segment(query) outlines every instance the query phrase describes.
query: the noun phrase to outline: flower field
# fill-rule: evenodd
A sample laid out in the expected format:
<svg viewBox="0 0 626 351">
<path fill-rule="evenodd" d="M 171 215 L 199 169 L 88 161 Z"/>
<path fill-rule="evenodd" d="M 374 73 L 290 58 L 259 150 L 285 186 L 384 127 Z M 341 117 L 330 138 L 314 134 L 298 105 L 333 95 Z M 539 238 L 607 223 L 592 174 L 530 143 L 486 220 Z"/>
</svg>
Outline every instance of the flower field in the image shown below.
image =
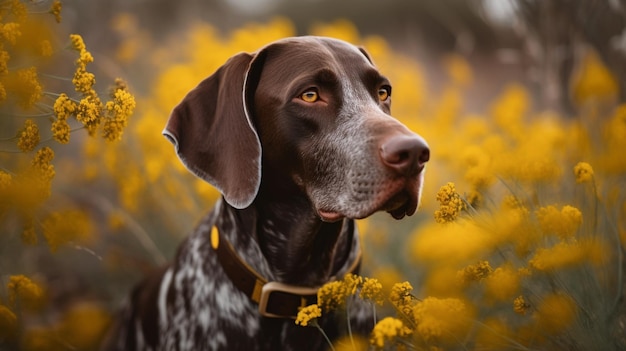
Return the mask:
<svg viewBox="0 0 626 351">
<path fill-rule="evenodd" d="M 431 149 L 421 207 L 415 216 L 397 222 L 383 213 L 358 222 L 365 248 L 362 276 L 350 276 L 321 288 L 318 304 L 306 307 L 295 321 L 303 327 L 316 327 L 315 319 L 334 309 L 349 311 L 352 299 L 365 299 L 376 312 L 376 326 L 369 338 L 347 337 L 328 347 L 337 350 L 614 350 L 626 349 L 626 309 L 623 305 L 626 231 L 626 104 L 619 101 L 616 78 L 591 49 L 579 64 L 570 88 L 575 110 L 568 114 L 533 107 L 533 93 L 520 82 L 503 82 L 501 91 L 479 110 L 470 112 L 465 99 L 485 72 L 476 71 L 465 58 L 455 53 L 441 59 L 439 68 L 447 75 L 441 89 L 431 89 L 424 64 L 394 49 L 383 37 L 361 35 L 351 22 L 339 21 L 310 27 L 309 34 L 336 37 L 364 47 L 393 85 L 392 114 L 427 140 Z M 215 189 L 188 173 L 161 132 L 173 107 L 201 80 L 239 51 L 253 52 L 266 43 L 297 34 L 294 24 L 283 18 L 247 25 L 225 34 L 205 22 L 192 23 L 179 34 L 157 40 L 141 28 L 131 14 L 119 13 L 108 30 L 122 38 L 115 52 L 96 53 L 80 34 L 62 33 L 58 26 L 64 15 L 60 1 L 32 2 L 1 1 L 0 34 L 0 350 L 95 350 L 121 301 L 144 273 L 172 258 L 177 246 L 220 195 Z"/>
</svg>

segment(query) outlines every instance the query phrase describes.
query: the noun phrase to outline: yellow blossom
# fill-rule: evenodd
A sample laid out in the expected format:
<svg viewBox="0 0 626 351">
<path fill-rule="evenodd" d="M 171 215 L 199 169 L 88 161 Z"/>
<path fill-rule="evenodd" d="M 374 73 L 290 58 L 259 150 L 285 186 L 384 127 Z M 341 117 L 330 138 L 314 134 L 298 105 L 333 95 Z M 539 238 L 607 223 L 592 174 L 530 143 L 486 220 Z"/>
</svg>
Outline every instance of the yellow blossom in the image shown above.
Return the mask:
<svg viewBox="0 0 626 351">
<path fill-rule="evenodd" d="M 85 45 L 82 36 L 77 34 L 72 34 L 70 35 L 71 45 L 72 49 L 79 52 L 79 53 L 86 50 L 86 46 Z"/>
<path fill-rule="evenodd" d="M 53 108 L 54 113 L 57 119 L 62 119 L 64 120 L 68 118 L 73 115 L 78 105 L 63 92 L 55 101 Z"/>
<path fill-rule="evenodd" d="M 43 291 L 40 286 L 24 275 L 14 275 L 10 276 L 7 288 L 9 294 L 9 298 L 12 304 L 17 305 L 21 308 L 36 308 L 42 303 L 43 295 Z"/>
<path fill-rule="evenodd" d="M 82 69 L 78 69 L 75 73 L 72 81 L 75 87 L 76 91 L 84 94 L 89 95 L 93 94 L 93 87 L 95 83 L 95 75 Z"/>
<path fill-rule="evenodd" d="M 370 344 L 367 338 L 357 335 L 347 335 L 349 336 L 344 336 L 340 338 L 340 339 L 333 343 L 334 349 L 336 351 L 370 351 Z"/>
<path fill-rule="evenodd" d="M 92 96 L 88 96 L 81 99 L 76 109 L 76 119 L 87 127 L 92 126 L 97 126 L 100 122 L 101 117 L 102 113 L 102 106 L 100 100 L 96 97 Z"/>
<path fill-rule="evenodd" d="M 295 324 L 303 326 L 307 326 L 312 321 L 322 316 L 322 311 L 317 304 L 313 304 L 300 309 L 296 318 Z"/>
<path fill-rule="evenodd" d="M 460 270 L 457 274 L 461 279 L 464 283 L 475 282 L 480 281 L 488 277 L 493 271 L 488 261 L 483 260 L 471 265 L 467 266 Z"/>
<path fill-rule="evenodd" d="M 351 273 L 349 273 L 344 276 L 343 282 L 348 295 L 354 295 L 360 287 L 362 283 L 363 279 L 362 277 Z"/>
<path fill-rule="evenodd" d="M 576 180 L 577 183 L 591 182 L 593 179 L 594 174 L 593 169 L 590 164 L 589 164 L 585 162 L 578 162 L 574 168 L 574 173 Z"/>
<path fill-rule="evenodd" d="M 382 305 L 384 300 L 383 293 L 383 288 L 381 283 L 377 279 L 365 277 L 363 282 L 359 296 L 363 299 L 369 300 L 379 305 Z"/>
<path fill-rule="evenodd" d="M 536 312 L 534 316 L 537 322 L 537 327 L 544 333 L 557 333 L 562 331 L 573 323 L 578 313 L 578 309 L 575 301 L 569 295 L 556 293 L 545 296 L 536 307 Z"/>
<path fill-rule="evenodd" d="M 436 339 L 453 335 L 460 337 L 466 333 L 471 323 L 469 311 L 465 305 L 461 300 L 453 298 L 443 298 L 429 297 L 416 304 L 413 310 L 415 320 L 417 324 L 415 331 L 426 340 Z"/>
<path fill-rule="evenodd" d="M 52 252 L 56 252 L 59 246 L 69 242 L 80 241 L 84 241 L 90 239 L 92 233 L 94 228 L 87 214 L 83 211 L 72 209 L 52 213 L 42 222 L 43 233 L 47 241 Z"/>
<path fill-rule="evenodd" d="M 537 210 L 536 215 L 543 233 L 556 235 L 563 239 L 573 236 L 576 232 L 582 223 L 582 213 L 575 207 L 568 205 L 563 206 L 560 211 L 555 206 L 551 205 L 550 206 L 542 207 Z"/>
<path fill-rule="evenodd" d="M 30 152 L 39 144 L 40 140 L 39 127 L 31 120 L 29 119 L 25 121 L 24 126 L 18 134 L 19 138 L 17 144 L 18 147 L 24 152 Z"/>
<path fill-rule="evenodd" d="M 7 51 L 3 50 L 0 50 L 0 75 L 4 75 L 8 74 L 9 70 L 8 69 L 8 62 L 10 59 L 10 55 Z"/>
<path fill-rule="evenodd" d="M 98 349 L 99 344 L 111 321 L 111 316 L 104 307 L 92 303 L 80 302 L 72 305 L 68 311 L 62 316 L 58 326 L 56 328 L 59 337 L 77 350 L 93 350 Z"/>
<path fill-rule="evenodd" d="M 62 18 L 61 17 L 62 4 L 61 1 L 57 0 L 54 0 L 49 11 L 49 13 L 50 13 L 54 16 L 57 23 L 60 23 Z"/>
<path fill-rule="evenodd" d="M 0 83 L 0 103 L 4 102 L 6 99 L 7 95 L 6 90 L 4 86 L 4 84 Z"/>
<path fill-rule="evenodd" d="M 70 135 L 71 129 L 66 119 L 56 119 L 51 125 L 52 134 L 54 139 L 61 144 L 65 144 L 69 143 L 70 139 Z"/>
<path fill-rule="evenodd" d="M 444 59 L 444 65 L 446 69 L 447 75 L 451 78 L 452 82 L 462 87 L 466 86 L 472 82 L 473 76 L 472 68 L 471 67 L 465 58 L 459 55 L 450 55 Z"/>
<path fill-rule="evenodd" d="M 1 195 L 3 191 L 6 191 L 11 187 L 12 183 L 12 175 L 4 171 L 0 170 L 0 193 Z"/>
<path fill-rule="evenodd" d="M 602 61 L 599 55 L 594 51 L 590 50 L 586 54 L 573 74 L 572 83 L 572 91 L 573 99 L 577 104 L 582 105 L 588 102 L 597 101 L 610 101 L 616 97 L 619 93 L 619 85 L 614 75 L 606 65 Z"/>
<path fill-rule="evenodd" d="M 42 57 L 50 57 L 53 55 L 54 51 L 52 47 L 52 45 L 49 40 L 42 40 L 40 44 L 40 52 Z"/>
<path fill-rule="evenodd" d="M 128 123 L 128 119 L 133 113 L 136 105 L 134 97 L 129 92 L 124 89 L 116 89 L 113 95 L 113 100 L 107 102 L 105 108 L 107 117 L 104 122 L 103 131 L 104 138 L 109 141 L 113 141 L 120 140 L 124 129 Z"/>
<path fill-rule="evenodd" d="M 507 300 L 519 292 L 520 286 L 520 277 L 517 271 L 509 265 L 504 265 L 506 266 L 496 268 L 484 281 L 485 295 L 497 301 L 502 301 Z"/>
<path fill-rule="evenodd" d="M 38 174 L 41 179 L 45 181 L 50 181 L 54 177 L 55 173 L 54 167 L 51 163 L 54 158 L 54 152 L 51 148 L 47 147 L 43 147 L 36 153 L 31 163 L 33 167 Z"/>
<path fill-rule="evenodd" d="M 549 272 L 585 263 L 598 263 L 602 262 L 606 249 L 602 243 L 596 240 L 591 241 L 560 242 L 549 248 L 539 248 L 529 261 L 530 267 L 542 272 Z"/>
<path fill-rule="evenodd" d="M 9 90 L 14 94 L 15 94 L 21 107 L 26 108 L 30 108 L 42 97 L 43 89 L 39 81 L 36 67 L 31 67 L 26 69 L 17 70 L 14 76 Z"/>
<path fill-rule="evenodd" d="M 435 210 L 435 218 L 438 223 L 445 223 L 454 221 L 460 212 L 466 208 L 465 204 L 462 200 L 460 196 L 456 191 L 454 183 L 450 182 L 440 188 L 436 198 L 440 205 L 439 210 Z"/>
<path fill-rule="evenodd" d="M 396 318 L 390 317 L 386 317 L 378 322 L 373 329 L 370 341 L 372 344 L 378 348 L 382 348 L 386 346 L 387 342 L 391 342 L 400 337 L 405 337 L 411 334 L 411 330 L 405 326 L 402 320 Z"/>
<path fill-rule="evenodd" d="M 17 318 L 15 314 L 6 306 L 0 305 L 0 340 L 7 339 L 13 336 L 16 331 L 17 327 Z"/>
<path fill-rule="evenodd" d="M 319 307 L 326 312 L 332 311 L 344 305 L 347 299 L 350 294 L 346 285 L 343 281 L 333 281 L 323 285 L 318 291 L 317 295 Z"/>
<path fill-rule="evenodd" d="M 530 306 L 522 295 L 520 295 L 513 300 L 513 309 L 516 313 L 524 315 L 529 310 Z"/>
<path fill-rule="evenodd" d="M 0 24 L 0 38 L 5 41 L 13 45 L 15 45 L 17 41 L 17 38 L 21 36 L 20 23 L 10 22 L 8 23 Z"/>
<path fill-rule="evenodd" d="M 34 220 L 33 218 L 29 218 L 25 220 L 24 219 L 23 230 L 21 235 L 22 241 L 25 245 L 33 245 L 37 244 L 37 240 L 38 241 L 35 229 Z"/>
<path fill-rule="evenodd" d="M 411 317 L 412 316 L 411 312 L 414 301 L 416 300 L 412 294 L 413 286 L 407 281 L 403 282 L 394 284 L 389 294 L 389 299 L 392 304 L 407 317 Z"/>
</svg>

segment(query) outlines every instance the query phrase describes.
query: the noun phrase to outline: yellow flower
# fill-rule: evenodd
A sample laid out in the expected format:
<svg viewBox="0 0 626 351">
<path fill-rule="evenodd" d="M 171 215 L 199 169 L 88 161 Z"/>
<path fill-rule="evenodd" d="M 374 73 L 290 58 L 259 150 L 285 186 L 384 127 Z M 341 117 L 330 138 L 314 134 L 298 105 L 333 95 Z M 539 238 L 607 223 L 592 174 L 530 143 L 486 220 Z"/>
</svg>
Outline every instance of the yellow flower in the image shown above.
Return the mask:
<svg viewBox="0 0 626 351">
<path fill-rule="evenodd" d="M 607 250 L 600 241 L 596 240 L 591 241 L 560 242 L 549 248 L 539 248 L 529 262 L 530 267 L 539 271 L 548 272 L 584 263 L 597 263 L 602 262 L 604 255 L 601 253 Z"/>
<path fill-rule="evenodd" d="M 61 17 L 62 4 L 61 1 L 57 0 L 54 0 L 49 11 L 49 13 L 50 13 L 54 16 L 57 23 L 60 23 L 62 18 Z"/>
<path fill-rule="evenodd" d="M 492 274 L 484 280 L 485 294 L 489 297 L 499 301 L 508 300 L 518 292 L 520 287 L 520 277 L 517 271 L 508 265 L 505 265 L 494 270 Z"/>
<path fill-rule="evenodd" d="M 77 350 L 96 350 L 110 323 L 111 317 L 105 308 L 91 303 L 82 302 L 73 305 L 62 317 L 59 324 L 56 328 L 60 338 Z"/>
<path fill-rule="evenodd" d="M 106 103 L 105 109 L 107 113 L 107 117 L 104 122 L 103 131 L 104 138 L 110 141 L 115 141 L 120 140 L 124 129 L 128 123 L 128 119 L 133 113 L 136 105 L 134 96 L 124 89 L 116 89 L 113 95 L 113 100 Z"/>
<path fill-rule="evenodd" d="M 65 144 L 69 143 L 70 139 L 70 135 L 71 129 L 66 119 L 56 119 L 51 125 L 52 134 L 54 139 L 61 144 Z"/>
<path fill-rule="evenodd" d="M 414 318 L 417 323 L 415 330 L 418 333 L 426 340 L 428 340 L 450 335 L 455 335 L 460 337 L 465 334 L 471 324 L 468 310 L 464 303 L 460 300 L 455 298 L 443 298 L 429 297 L 416 304 L 413 310 Z"/>
<path fill-rule="evenodd" d="M 87 127 L 92 126 L 97 126 L 100 122 L 102 111 L 102 104 L 98 98 L 93 96 L 88 96 L 81 99 L 76 109 L 76 119 Z"/>
<path fill-rule="evenodd" d="M 30 108 L 41 98 L 43 89 L 39 81 L 36 67 L 32 67 L 27 69 L 22 69 L 17 71 L 17 80 L 13 89 L 18 98 L 19 104 L 25 108 Z"/>
<path fill-rule="evenodd" d="M 454 221 L 460 212 L 466 208 L 465 204 L 462 200 L 460 196 L 456 191 L 454 183 L 450 182 L 440 188 L 436 198 L 440 205 L 439 210 L 435 210 L 435 218 L 438 223 L 445 223 Z"/>
<path fill-rule="evenodd" d="M 86 95 L 93 95 L 93 87 L 95 83 L 95 74 L 88 72 L 83 69 L 78 69 L 75 73 L 72 81 L 75 87 L 75 90 Z"/>
<path fill-rule="evenodd" d="M 576 232 L 582 223 L 582 213 L 575 207 L 567 205 L 563 206 L 560 211 L 555 206 L 549 205 L 551 206 L 541 207 L 535 212 L 541 228 L 544 233 L 556 235 L 563 239 L 573 236 Z"/>
<path fill-rule="evenodd" d="M 344 305 L 350 293 L 346 285 L 343 281 L 334 281 L 325 284 L 321 287 L 317 294 L 318 302 L 319 307 L 323 309 L 326 313 L 334 310 Z"/>
<path fill-rule="evenodd" d="M 574 168 L 574 174 L 576 178 L 576 182 L 579 183 L 589 182 L 593 181 L 594 174 L 593 169 L 590 164 L 589 164 L 585 162 L 578 162 Z"/>
<path fill-rule="evenodd" d="M 4 75 L 8 74 L 9 70 L 8 69 L 8 62 L 10 58 L 10 56 L 8 52 L 4 50 L 0 50 L 0 75 Z"/>
<path fill-rule="evenodd" d="M 412 317 L 412 307 L 415 300 L 416 300 L 412 294 L 413 286 L 407 281 L 403 282 L 394 284 L 389 294 L 389 299 L 392 304 L 408 318 Z"/>
<path fill-rule="evenodd" d="M 38 242 L 37 237 L 35 229 L 34 222 L 33 218 L 29 218 L 24 221 L 22 235 L 21 233 L 22 242 L 26 245 L 34 245 Z"/>
<path fill-rule="evenodd" d="M 42 223 L 43 233 L 47 241 L 52 252 L 56 252 L 59 246 L 69 242 L 89 240 L 93 231 L 93 225 L 85 212 L 79 210 L 71 209 L 50 214 Z"/>
<path fill-rule="evenodd" d="M 0 340 L 12 337 L 15 332 L 17 328 L 17 318 L 15 314 L 6 306 L 0 305 Z"/>
<path fill-rule="evenodd" d="M 572 82 L 572 88 L 573 100 L 580 105 L 594 101 L 605 101 L 614 99 L 619 92 L 619 85 L 614 75 L 595 51 L 590 50 L 581 61 L 579 66 L 573 75 Z"/>
<path fill-rule="evenodd" d="M 48 147 L 44 147 L 37 151 L 31 163 L 33 167 L 38 174 L 41 179 L 45 181 L 50 181 L 54 177 L 55 173 L 54 167 L 51 163 L 54 158 L 54 151 Z"/>
<path fill-rule="evenodd" d="M 333 343 L 334 349 L 336 351 L 370 351 L 370 344 L 366 338 L 358 335 L 352 335 L 350 336 L 344 336 L 340 338 L 340 339 Z"/>
<path fill-rule="evenodd" d="M 72 49 L 79 52 L 79 53 L 86 50 L 86 47 L 83 40 L 82 36 L 78 34 L 72 34 L 70 35 L 71 45 Z"/>
<path fill-rule="evenodd" d="M 383 348 L 387 342 L 393 341 L 399 337 L 403 337 L 407 336 L 411 334 L 411 330 L 405 326 L 402 320 L 391 317 L 386 317 L 378 322 L 374 327 L 371 337 L 370 342 L 378 348 Z"/>
<path fill-rule="evenodd" d="M 525 315 L 528 310 L 531 306 L 526 302 L 525 298 L 521 295 L 519 296 L 513 300 L 513 309 L 516 313 L 520 314 Z"/>
<path fill-rule="evenodd" d="M 50 57 L 53 55 L 54 51 L 52 46 L 49 40 L 42 40 L 40 44 L 40 48 L 41 52 L 40 52 L 42 57 Z"/>
<path fill-rule="evenodd" d="M 317 318 L 321 317 L 322 311 L 317 304 L 312 304 L 301 309 L 298 313 L 296 319 L 295 324 L 303 326 L 309 325 L 309 323 Z"/>
<path fill-rule="evenodd" d="M 0 83 L 0 103 L 4 102 L 6 99 L 7 94 L 5 89 L 4 84 Z"/>
<path fill-rule="evenodd" d="M 38 126 L 31 120 L 29 119 L 25 121 L 24 126 L 19 133 L 19 137 L 17 145 L 23 152 L 30 152 L 39 144 L 40 140 L 40 136 Z"/>
<path fill-rule="evenodd" d="M 370 300 L 379 305 L 382 305 L 384 300 L 383 293 L 383 288 L 381 283 L 377 279 L 365 277 L 363 282 L 359 296 L 363 299 Z"/>
<path fill-rule="evenodd" d="M 11 187 L 12 183 L 12 175 L 4 171 L 0 170 L 0 194 L 2 194 L 2 191 L 6 191 L 7 190 Z"/>
<path fill-rule="evenodd" d="M 357 275 L 350 273 L 349 273 L 344 276 L 343 282 L 348 295 L 352 295 L 355 294 L 362 284 L 363 278 Z"/>
<path fill-rule="evenodd" d="M 40 286 L 24 275 L 14 275 L 10 276 L 7 288 L 9 294 L 9 298 L 12 304 L 17 305 L 21 308 L 36 308 L 42 303 L 43 295 L 43 291 Z"/>
<path fill-rule="evenodd" d="M 458 272 L 457 274 L 461 279 L 464 283 L 475 282 L 480 281 L 488 277 L 493 271 L 488 261 L 482 260 L 473 265 L 467 266 Z"/>
<path fill-rule="evenodd" d="M 447 74 L 451 78 L 452 82 L 462 87 L 466 86 L 472 82 L 473 78 L 473 73 L 471 67 L 465 58 L 459 55 L 450 55 L 444 59 L 444 63 Z"/>
<path fill-rule="evenodd" d="M 537 307 L 535 316 L 537 323 L 538 330 L 540 330 L 544 333 L 557 333 L 562 331 L 573 323 L 577 315 L 578 311 L 576 303 L 570 296 L 563 294 L 551 294 L 544 297 Z"/>
<path fill-rule="evenodd" d="M 63 92 L 55 101 L 53 108 L 54 113 L 57 119 L 61 119 L 65 120 L 75 113 L 77 106 L 78 105 Z"/>
<path fill-rule="evenodd" d="M 9 22 L 10 23 L 0 24 L 0 38 L 5 41 L 13 45 L 15 45 L 17 41 L 17 38 L 21 36 L 20 25 L 19 23 Z"/>
</svg>

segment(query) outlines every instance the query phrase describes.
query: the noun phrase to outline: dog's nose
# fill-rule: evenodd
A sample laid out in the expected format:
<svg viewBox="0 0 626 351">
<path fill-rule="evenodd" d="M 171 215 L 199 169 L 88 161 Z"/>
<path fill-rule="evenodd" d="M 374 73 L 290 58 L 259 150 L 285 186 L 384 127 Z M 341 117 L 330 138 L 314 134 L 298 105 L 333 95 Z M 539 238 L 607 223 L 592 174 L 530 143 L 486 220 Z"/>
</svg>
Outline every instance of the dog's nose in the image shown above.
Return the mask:
<svg viewBox="0 0 626 351">
<path fill-rule="evenodd" d="M 410 136 L 406 135 L 399 135 L 391 137 L 384 141 L 380 147 L 380 155 L 383 162 L 386 166 L 397 171 L 399 174 L 408 175 L 423 167 L 430 157 L 430 150 L 425 140 L 417 135 Z"/>
</svg>

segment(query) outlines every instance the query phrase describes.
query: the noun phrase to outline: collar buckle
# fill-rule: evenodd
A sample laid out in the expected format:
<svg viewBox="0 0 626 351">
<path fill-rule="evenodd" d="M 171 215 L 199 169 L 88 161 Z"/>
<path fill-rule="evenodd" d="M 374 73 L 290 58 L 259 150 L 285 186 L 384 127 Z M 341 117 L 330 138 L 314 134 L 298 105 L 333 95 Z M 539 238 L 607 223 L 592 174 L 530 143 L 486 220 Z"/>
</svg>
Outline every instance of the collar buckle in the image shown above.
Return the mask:
<svg viewBox="0 0 626 351">
<path fill-rule="evenodd" d="M 295 316 L 300 308 L 317 302 L 317 292 L 320 287 L 309 287 L 297 286 L 276 282 L 268 282 L 262 286 L 258 307 L 261 315 L 265 317 L 278 318 L 290 318 L 295 319 Z"/>
</svg>

